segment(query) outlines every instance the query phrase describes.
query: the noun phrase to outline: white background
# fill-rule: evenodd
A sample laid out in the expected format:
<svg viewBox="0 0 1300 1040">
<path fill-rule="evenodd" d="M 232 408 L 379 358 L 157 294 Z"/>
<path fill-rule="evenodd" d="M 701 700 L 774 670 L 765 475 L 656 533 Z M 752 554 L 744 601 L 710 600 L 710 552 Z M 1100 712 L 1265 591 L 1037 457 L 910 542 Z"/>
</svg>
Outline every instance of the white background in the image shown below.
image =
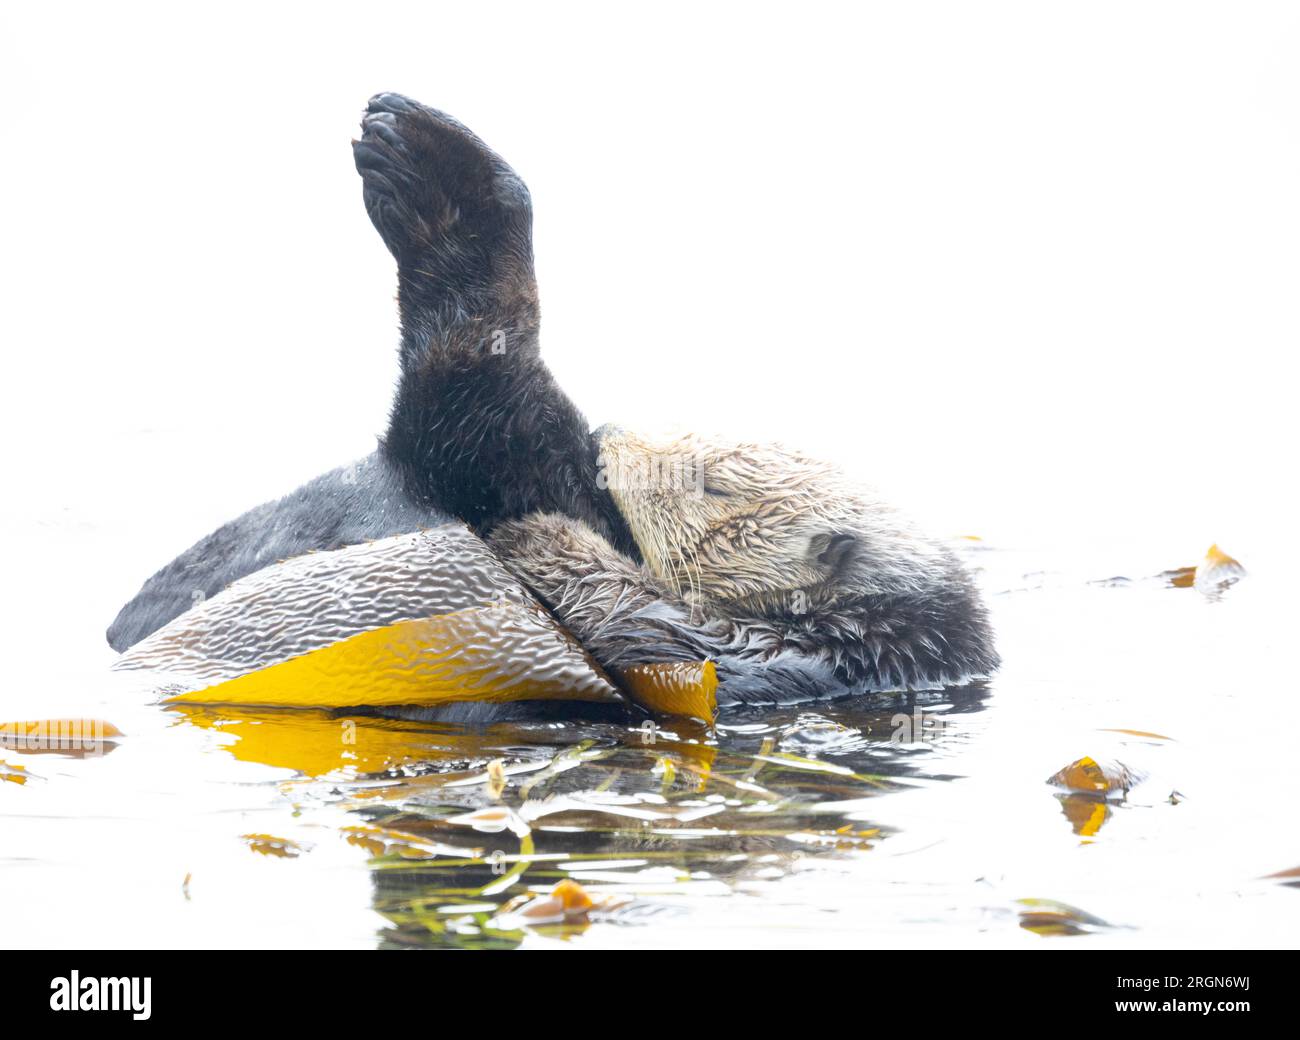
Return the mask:
<svg viewBox="0 0 1300 1040">
<path fill-rule="evenodd" d="M 6 104 L 3 199 L 3 423 L 13 529 L 29 518 L 126 531 L 104 577 L 60 575 L 92 586 L 97 611 L 124 600 L 147 574 L 220 521 L 370 449 L 383 426 L 397 363 L 393 265 L 364 214 L 348 144 L 369 94 L 396 89 L 455 114 L 505 155 L 533 188 L 545 356 L 594 425 L 705 427 L 740 438 L 783 439 L 835 457 L 920 510 L 940 533 L 972 533 L 1019 544 L 1142 536 L 1168 543 L 1167 566 L 1191 563 L 1212 540 L 1239 554 L 1290 534 L 1300 192 L 1300 8 L 1285 4 L 1105 3 L 806 5 L 441 5 L 409 5 L 9 5 L 0 18 L 0 87 Z"/>
<path fill-rule="evenodd" d="M 319 827 L 319 817 L 288 822 L 272 769 L 202 750 L 206 735 L 108 685 L 103 628 L 153 569 L 241 510 L 373 449 L 397 373 L 393 264 L 365 217 L 348 144 L 369 94 L 398 89 L 458 116 L 513 162 L 533 190 L 545 355 L 594 425 L 706 427 L 738 437 L 790 440 L 835 457 L 916 507 L 939 534 L 980 534 L 1009 552 L 984 554 L 1010 588 L 1031 565 L 1105 577 L 1191 564 L 1217 540 L 1252 572 L 1221 604 L 1154 583 L 1129 590 L 1072 583 L 993 598 L 1005 661 L 987 712 L 960 717 L 933 770 L 970 779 L 872 801 L 902 831 L 836 881 L 819 872 L 785 880 L 770 904 L 723 902 L 673 945 L 816 943 L 1031 945 L 1041 940 L 1015 926 L 1015 898 L 1052 896 L 1124 925 L 1097 944 L 1294 945 L 1296 900 L 1261 876 L 1295 865 L 1293 779 L 1294 407 L 1300 253 L 1300 5 L 1247 3 L 888 3 L 884 5 L 570 5 L 6 4 L 1 8 L 0 437 L 4 461 L 0 540 L 1 719 L 106 716 L 129 734 L 125 747 L 99 760 L 32 759 L 32 784 L 6 784 L 0 846 L 11 902 L 3 934 L 21 945 L 371 945 L 378 924 L 362 851 L 323 840 L 297 871 L 248 854 L 242 832 Z M 1165 733 L 1176 739 L 1114 752 L 1152 776 L 1094 845 L 1079 844 L 1043 779 L 1080 754 L 1107 755 L 1098 726 Z M 626 931 L 591 935 L 591 941 L 627 945 Z"/>
</svg>

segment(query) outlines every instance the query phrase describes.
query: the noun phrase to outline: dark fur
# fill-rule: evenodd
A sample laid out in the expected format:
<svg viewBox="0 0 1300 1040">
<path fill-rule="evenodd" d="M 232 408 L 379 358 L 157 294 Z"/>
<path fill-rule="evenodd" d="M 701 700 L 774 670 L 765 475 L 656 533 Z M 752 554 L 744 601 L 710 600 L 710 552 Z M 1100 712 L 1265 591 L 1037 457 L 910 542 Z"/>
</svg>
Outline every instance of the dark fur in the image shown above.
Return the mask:
<svg viewBox="0 0 1300 1040">
<path fill-rule="evenodd" d="M 859 693 L 935 688 L 987 674 L 998 666 L 986 613 L 974 585 L 955 559 L 942 581 L 918 594 L 831 596 L 805 613 L 739 613 L 701 618 L 646 570 L 582 524 L 563 516 L 534 515 L 498 526 L 489 540 L 492 548 L 599 662 L 612 670 L 646 662 L 714 660 L 718 666 L 720 704 L 787 704 Z"/>
<path fill-rule="evenodd" d="M 583 417 L 556 384 L 537 352 L 538 307 L 531 248 L 531 206 L 527 189 L 511 168 L 457 121 L 397 95 L 383 93 L 370 101 L 354 151 L 368 213 L 398 263 L 401 337 L 401 377 L 387 432 L 377 451 L 357 467 L 340 469 L 315 479 L 279 501 L 261 505 L 209 535 L 150 578 L 108 629 L 108 642 L 122 651 L 227 584 L 278 559 L 431 526 L 457 516 L 480 531 L 535 510 L 557 511 L 583 520 L 630 552 L 636 551 L 608 492 L 596 486 L 596 447 Z"/>
</svg>

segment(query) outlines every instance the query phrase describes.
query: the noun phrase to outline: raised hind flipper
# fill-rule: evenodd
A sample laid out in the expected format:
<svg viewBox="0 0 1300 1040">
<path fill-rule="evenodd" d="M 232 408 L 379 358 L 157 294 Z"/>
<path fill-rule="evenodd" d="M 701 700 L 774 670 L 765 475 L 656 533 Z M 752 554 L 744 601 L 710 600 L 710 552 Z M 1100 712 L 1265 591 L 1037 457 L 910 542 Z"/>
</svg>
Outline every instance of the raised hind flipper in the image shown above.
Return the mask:
<svg viewBox="0 0 1300 1040">
<path fill-rule="evenodd" d="M 398 263 L 402 340 L 402 376 L 382 450 L 405 475 L 414 494 L 430 499 L 485 533 L 496 523 L 538 510 L 553 511 L 584 520 L 623 549 L 635 551 L 614 502 L 597 481 L 597 447 L 585 420 L 555 381 L 538 354 L 538 297 L 533 275 L 530 196 L 518 174 L 458 121 L 402 96 L 388 93 L 371 98 L 354 151 L 369 216 Z"/>
</svg>

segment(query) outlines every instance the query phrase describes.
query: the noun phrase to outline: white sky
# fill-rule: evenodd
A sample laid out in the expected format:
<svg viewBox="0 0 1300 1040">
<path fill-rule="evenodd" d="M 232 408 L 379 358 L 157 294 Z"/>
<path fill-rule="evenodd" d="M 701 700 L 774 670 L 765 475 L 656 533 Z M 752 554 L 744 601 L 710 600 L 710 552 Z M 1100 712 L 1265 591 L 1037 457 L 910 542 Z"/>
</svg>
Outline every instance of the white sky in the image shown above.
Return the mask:
<svg viewBox="0 0 1300 1040">
<path fill-rule="evenodd" d="M 0 16 L 0 89 L 7 101 L 0 280 L 6 367 L 0 410 L 10 470 L 39 517 L 66 507 L 84 522 L 135 515 L 149 552 L 122 563 L 141 578 L 222 519 L 372 448 L 397 371 L 393 265 L 365 218 L 348 144 L 368 95 L 397 89 L 457 115 L 514 163 L 533 189 L 545 356 L 593 424 L 701 426 L 748 438 L 789 440 L 835 456 L 918 507 L 940 530 L 1018 540 L 1168 538 L 1170 566 L 1189 562 L 1214 539 L 1235 550 L 1291 532 L 1300 224 L 1300 7 L 1219 3 L 743 5 L 441 5 L 220 5 L 204 15 L 172 5 L 7 5 Z"/>
</svg>

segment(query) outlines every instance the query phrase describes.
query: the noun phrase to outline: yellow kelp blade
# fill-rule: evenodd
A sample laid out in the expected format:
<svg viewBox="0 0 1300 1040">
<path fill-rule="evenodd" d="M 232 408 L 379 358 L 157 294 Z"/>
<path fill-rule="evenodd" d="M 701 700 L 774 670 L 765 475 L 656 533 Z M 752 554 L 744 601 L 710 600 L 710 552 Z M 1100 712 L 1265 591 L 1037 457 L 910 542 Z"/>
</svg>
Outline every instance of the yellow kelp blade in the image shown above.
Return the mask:
<svg viewBox="0 0 1300 1040">
<path fill-rule="evenodd" d="M 450 701 L 545 699 L 626 702 L 615 686 L 483 543 L 464 524 L 452 524 L 290 559 L 248 575 L 190 609 L 122 655 L 114 669 L 141 675 L 171 701 L 318 708 L 407 705 L 428 706 Z"/>
<path fill-rule="evenodd" d="M 142 675 L 172 703 L 336 709 L 354 707 L 429 706 L 458 701 L 565 700 L 625 704 L 628 697 L 507 570 L 484 543 L 461 523 L 449 523 L 435 528 L 290 559 L 247 576 L 189 610 L 126 652 L 114 668 Z M 653 713 L 695 717 L 711 724 L 716 712 L 717 675 L 711 662 L 637 665 L 621 678 L 630 696 Z"/>
<path fill-rule="evenodd" d="M 168 703 L 253 705 L 287 707 L 333 708 L 357 706 L 432 705 L 456 701 L 570 700 L 613 703 L 623 701 L 615 687 L 591 668 L 580 651 L 563 637 L 544 612 L 508 603 L 501 606 L 473 608 L 440 617 L 405 621 L 357 634 L 340 641 L 229 680 L 167 698 Z"/>
<path fill-rule="evenodd" d="M 1098 761 L 1088 755 L 1074 761 L 1048 779 L 1047 783 L 1075 792 L 1087 794 L 1105 794 L 1126 792 L 1143 779 L 1142 775 L 1119 762 L 1106 760 Z"/>
<path fill-rule="evenodd" d="M 160 683 L 174 683 L 182 690 L 198 690 L 327 647 L 359 634 L 409 621 L 442 617 L 478 608 L 509 604 L 541 610 L 535 599 L 502 565 L 485 543 L 461 524 L 451 523 L 431 529 L 288 559 L 241 578 L 216 595 L 203 600 L 125 652 L 114 665 L 115 670 L 145 672 Z"/>
<path fill-rule="evenodd" d="M 5 760 L 0 760 L 0 782 L 12 782 L 21 785 L 25 785 L 29 778 L 26 767 L 18 764 L 10 765 L 3 761 Z"/>
<path fill-rule="evenodd" d="M 250 850 L 262 855 L 278 858 L 295 859 L 310 848 L 297 841 L 267 834 L 253 834 L 241 835 L 242 839 Z"/>
<path fill-rule="evenodd" d="M 1186 566 L 1165 571 L 1156 576 L 1176 588 L 1194 588 L 1212 598 L 1244 577 L 1247 572 L 1242 564 L 1222 550 L 1217 544 L 1212 544 L 1202 561 L 1194 566 Z"/>
<path fill-rule="evenodd" d="M 113 739 L 123 736 L 122 732 L 110 722 L 93 718 L 57 718 L 49 719 L 0 722 L 0 747 L 31 754 L 53 753 L 77 756 L 105 753 L 116 746 Z"/>
<path fill-rule="evenodd" d="M 1112 927 L 1108 922 L 1076 907 L 1048 899 L 1026 898 L 1014 901 L 1020 906 L 1020 924 L 1022 928 L 1043 936 L 1069 936 L 1087 934 L 1097 929 L 1108 929 Z"/>
<path fill-rule="evenodd" d="M 631 666 L 622 670 L 620 674 L 629 695 L 635 702 L 654 714 L 688 716 L 711 724 L 718 713 L 716 695 L 718 684 L 715 664 L 710 661 L 700 662 L 644 664 Z"/>
</svg>

